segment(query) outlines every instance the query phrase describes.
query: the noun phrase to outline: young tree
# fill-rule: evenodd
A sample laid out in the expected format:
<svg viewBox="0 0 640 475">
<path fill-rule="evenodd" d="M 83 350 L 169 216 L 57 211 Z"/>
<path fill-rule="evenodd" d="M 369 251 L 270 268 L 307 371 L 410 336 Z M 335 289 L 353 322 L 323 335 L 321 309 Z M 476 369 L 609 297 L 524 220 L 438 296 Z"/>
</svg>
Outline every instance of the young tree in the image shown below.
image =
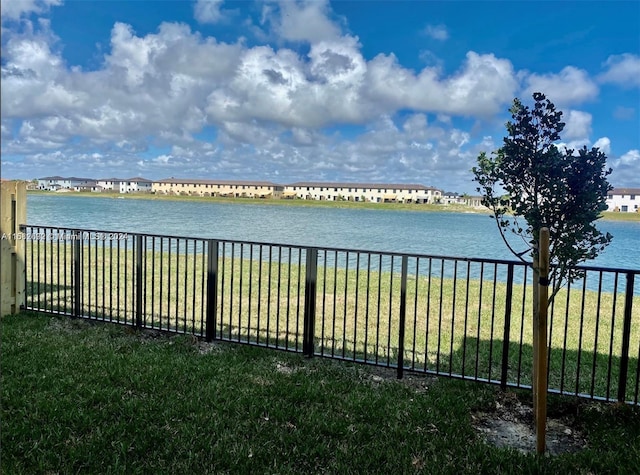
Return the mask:
<svg viewBox="0 0 640 475">
<path fill-rule="evenodd" d="M 564 284 L 581 277 L 581 273 L 573 267 L 579 263 L 596 257 L 611 241 L 612 235 L 601 233 L 594 225 L 601 212 L 607 209 L 606 200 L 608 192 L 612 189 L 606 178 L 612 171 L 606 167 L 606 156 L 598 148 L 560 151 L 554 143 L 559 140 L 565 124 L 561 121 L 562 113 L 541 93 L 533 93 L 534 105 L 532 110 L 516 98 L 510 110 L 513 121 L 506 124 L 507 134 L 503 146 L 490 156 L 483 152 L 477 159 L 477 166 L 473 168 L 474 179 L 479 185 L 477 190 L 484 195 L 483 204 L 492 210 L 503 240 L 514 255 L 524 262 L 523 256 L 530 254 L 537 263 L 538 231 L 545 226 L 550 230 L 550 280 L 553 285 L 549 303 Z M 525 251 L 517 251 L 506 236 L 509 231 L 523 240 L 526 245 Z"/>
</svg>

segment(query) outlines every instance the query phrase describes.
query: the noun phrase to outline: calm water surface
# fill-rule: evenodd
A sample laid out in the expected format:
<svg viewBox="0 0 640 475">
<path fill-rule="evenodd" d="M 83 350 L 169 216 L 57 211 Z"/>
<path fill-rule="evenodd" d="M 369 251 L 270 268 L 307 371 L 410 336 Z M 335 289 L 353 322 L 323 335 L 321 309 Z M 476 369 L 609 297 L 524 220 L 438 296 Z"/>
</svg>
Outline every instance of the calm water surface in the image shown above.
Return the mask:
<svg viewBox="0 0 640 475">
<path fill-rule="evenodd" d="M 414 253 L 463 257 L 513 259 L 500 238 L 495 222 L 486 214 L 432 212 L 426 213 L 392 210 L 369 210 L 248 204 L 229 204 L 156 200 L 147 200 L 48 195 L 28 195 L 27 216 L 28 224 L 183 236 L 266 242 L 286 244 Z M 613 243 L 595 260 L 587 264 L 636 269 L 640 269 L 640 222 L 599 221 L 599 228 L 614 235 Z"/>
</svg>

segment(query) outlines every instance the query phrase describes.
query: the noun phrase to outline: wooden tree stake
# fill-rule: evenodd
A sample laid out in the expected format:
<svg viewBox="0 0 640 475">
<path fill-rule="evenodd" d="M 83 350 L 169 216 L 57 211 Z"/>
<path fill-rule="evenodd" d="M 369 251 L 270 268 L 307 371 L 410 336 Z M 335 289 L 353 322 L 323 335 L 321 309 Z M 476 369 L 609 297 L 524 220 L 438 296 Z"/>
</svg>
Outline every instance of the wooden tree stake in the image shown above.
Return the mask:
<svg viewBox="0 0 640 475">
<path fill-rule="evenodd" d="M 538 317 L 534 325 L 535 356 L 534 365 L 535 369 L 534 394 L 534 403 L 536 434 L 536 449 L 538 454 L 544 454 L 546 447 L 547 391 L 547 324 L 549 273 L 549 229 L 545 227 L 540 230 L 538 260 L 539 277 L 538 286 Z"/>
</svg>

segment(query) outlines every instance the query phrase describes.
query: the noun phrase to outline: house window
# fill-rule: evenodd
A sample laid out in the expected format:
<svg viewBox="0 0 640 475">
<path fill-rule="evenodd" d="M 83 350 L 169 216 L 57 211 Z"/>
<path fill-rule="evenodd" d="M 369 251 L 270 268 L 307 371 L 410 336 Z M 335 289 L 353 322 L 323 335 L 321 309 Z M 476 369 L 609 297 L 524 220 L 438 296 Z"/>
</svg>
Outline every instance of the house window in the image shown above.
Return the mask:
<svg viewBox="0 0 640 475">
<path fill-rule="evenodd" d="M 623 213 L 624 212 L 628 212 L 628 206 L 626 205 L 622 205 L 621 209 Z"/>
<path fill-rule="evenodd" d="M 636 195 L 632 194 L 631 196 L 630 194 L 630 199 L 633 200 L 635 200 Z"/>
<path fill-rule="evenodd" d="M 335 189 L 334 187 L 334 191 L 337 192 L 338 190 L 337 186 Z"/>
<path fill-rule="evenodd" d="M 608 199 L 612 199 L 613 197 L 613 195 L 609 194 L 608 197 Z"/>
</svg>

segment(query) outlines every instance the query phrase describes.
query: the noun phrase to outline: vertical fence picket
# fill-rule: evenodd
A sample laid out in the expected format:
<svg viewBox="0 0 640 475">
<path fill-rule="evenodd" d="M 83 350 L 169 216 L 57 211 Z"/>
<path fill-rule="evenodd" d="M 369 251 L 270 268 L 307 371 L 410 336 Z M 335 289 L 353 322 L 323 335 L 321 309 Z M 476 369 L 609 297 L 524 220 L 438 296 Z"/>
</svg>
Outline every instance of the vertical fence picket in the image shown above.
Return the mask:
<svg viewBox="0 0 640 475">
<path fill-rule="evenodd" d="M 208 257 L 207 266 L 207 278 L 206 329 L 205 333 L 207 342 L 210 342 L 216 338 L 216 323 L 217 301 L 218 279 L 218 241 L 214 240 L 207 240 L 207 253 Z"/>
<path fill-rule="evenodd" d="M 135 236 L 136 271 L 135 280 L 135 302 L 136 306 L 135 315 L 135 327 L 139 329 L 143 327 L 143 322 L 142 307 L 144 295 L 143 294 L 143 268 L 142 264 L 143 248 L 143 237 L 140 233 Z"/>
<path fill-rule="evenodd" d="M 403 255 L 401 261 L 401 293 L 400 298 L 399 321 L 398 344 L 397 373 L 397 379 L 403 379 L 404 363 L 404 355 L 406 316 L 407 283 L 408 273 L 408 256 Z"/>
<path fill-rule="evenodd" d="M 73 265 L 74 266 L 73 275 L 74 290 L 73 295 L 73 306 L 74 310 L 73 313 L 74 317 L 80 317 L 82 313 L 81 311 L 82 305 L 82 273 L 81 240 L 82 232 L 77 230 L 73 231 L 73 250 L 74 254 Z"/>
<path fill-rule="evenodd" d="M 317 271 L 317 249 L 313 248 L 306 249 L 306 267 L 305 286 L 303 332 L 303 354 L 308 357 L 312 357 L 314 353 L 315 319 L 316 307 Z"/>
<path fill-rule="evenodd" d="M 510 334 L 512 303 L 513 288 L 514 270 L 514 265 L 509 263 L 508 267 L 506 296 L 505 299 L 505 314 L 504 321 L 503 344 L 502 353 L 501 376 L 500 384 L 502 389 L 505 390 L 507 386 L 509 359 Z"/>
<path fill-rule="evenodd" d="M 626 389 L 628 369 L 631 327 L 632 311 L 634 288 L 634 273 L 626 273 L 626 282 L 623 330 L 619 382 L 618 393 L 617 398 L 619 402 L 624 402 L 626 399 Z M 636 364 L 640 365 L 640 361 Z"/>
</svg>

